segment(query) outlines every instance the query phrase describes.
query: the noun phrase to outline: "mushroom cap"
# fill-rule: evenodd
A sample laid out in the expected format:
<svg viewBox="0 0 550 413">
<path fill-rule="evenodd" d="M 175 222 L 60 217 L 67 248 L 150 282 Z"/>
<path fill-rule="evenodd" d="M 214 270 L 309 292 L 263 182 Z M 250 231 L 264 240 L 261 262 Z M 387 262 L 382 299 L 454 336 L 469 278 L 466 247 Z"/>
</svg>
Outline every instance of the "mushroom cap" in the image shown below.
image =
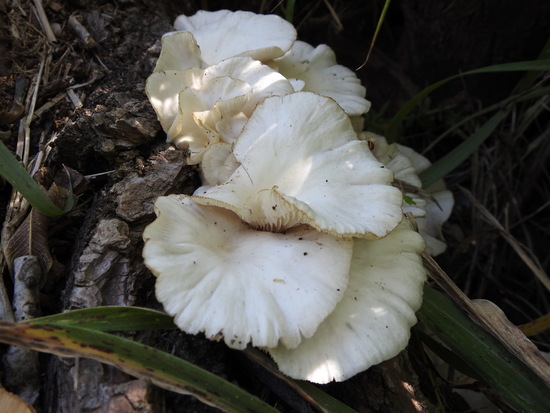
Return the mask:
<svg viewBox="0 0 550 413">
<path fill-rule="evenodd" d="M 204 70 L 203 80 L 204 88 L 210 90 L 210 102 L 205 104 L 216 109 L 205 114 L 206 119 L 202 119 L 200 123 L 214 135 L 218 135 L 220 141 L 231 143 L 237 139 L 249 117 L 255 109 L 258 104 L 268 97 L 285 95 L 293 92 L 292 86 L 286 78 L 269 67 L 248 57 L 237 57 L 227 59 Z M 224 102 L 225 97 L 219 93 L 220 87 L 208 88 L 216 78 L 229 78 L 234 79 L 234 83 L 243 82 L 248 86 L 248 93 L 242 95 L 241 99 Z"/>
<path fill-rule="evenodd" d="M 219 185 L 227 181 L 237 168 L 239 165 L 233 153 L 231 144 L 222 142 L 210 146 L 204 155 L 200 165 L 201 181 L 204 186 L 212 186 Z M 194 193 L 197 194 L 198 190 Z"/>
<path fill-rule="evenodd" d="M 252 92 L 250 85 L 243 81 L 226 76 L 210 78 L 203 76 L 201 85 L 195 88 L 185 88 L 178 96 L 179 110 L 174 122 L 167 133 L 168 140 L 174 142 L 176 146 L 188 149 L 190 153 L 188 164 L 196 164 L 200 162 L 204 153 L 209 145 L 222 141 L 217 125 L 221 119 L 240 119 L 241 109 L 249 99 Z"/>
<path fill-rule="evenodd" d="M 176 70 L 181 71 L 193 68 L 201 68 L 203 64 L 201 57 L 201 53 L 196 41 L 192 34 L 188 32 L 170 32 L 163 35 L 161 42 L 162 48 L 154 70 L 154 72 L 159 72 L 165 70 Z"/>
<path fill-rule="evenodd" d="M 343 381 L 372 366 L 395 356 L 406 347 L 410 336 L 410 329 L 416 322 L 415 312 L 420 308 L 426 274 L 420 255 L 424 246 L 422 238 L 412 229 L 405 219 L 398 227 L 384 238 L 376 240 L 355 239 L 349 284 L 344 296 L 335 309 L 320 326 L 314 336 L 304 340 L 297 348 L 289 349 L 283 345 L 266 349 L 271 355 L 282 372 L 291 377 L 323 384 L 332 381 Z"/>
<path fill-rule="evenodd" d="M 452 212 L 454 205 L 454 197 L 451 191 L 447 190 L 444 180 L 442 179 L 424 189 L 432 196 L 426 199 L 426 216 L 416 218 L 418 226 L 419 233 L 423 236 L 426 242 L 426 252 L 430 255 L 434 257 L 443 253 L 446 249 L 447 245 L 444 241 L 442 230 L 442 226 L 449 218 Z M 411 148 L 397 144 L 399 151 L 408 157 L 419 174 L 431 166 L 431 162 L 425 157 L 415 151 Z"/>
<path fill-rule="evenodd" d="M 179 112 L 179 94 L 183 89 L 199 85 L 200 79 L 203 72 L 199 69 L 196 68 L 182 71 L 176 70 L 165 70 L 151 74 L 147 79 L 145 89 L 149 100 L 155 111 L 164 131 L 168 132 L 172 126 Z"/>
<path fill-rule="evenodd" d="M 179 147 L 190 150 L 189 164 L 200 163 L 205 150 L 209 145 L 218 142 L 233 142 L 239 136 L 244 125 L 257 105 L 267 97 L 292 93 L 293 89 L 289 81 L 276 71 L 248 57 L 236 57 L 227 59 L 205 69 L 193 68 L 181 71 L 168 69 L 153 73 L 148 79 L 146 85 L 146 92 L 167 135 L 167 140 Z"/>
<path fill-rule="evenodd" d="M 156 295 L 168 314 L 175 316 L 175 324 L 190 335 L 202 332 L 210 339 L 222 339 L 232 348 L 243 349 L 248 344 L 272 347 L 282 344 L 290 348 L 296 347 L 304 337 L 311 337 L 321 323 L 334 308 L 343 295 L 347 285 L 353 242 L 320 233 L 306 226 L 294 228 L 281 235 L 253 230 L 230 211 L 215 207 L 207 207 L 196 204 L 190 197 L 172 195 L 158 198 L 155 204 L 156 220 L 145 229 L 143 255 L 146 265 L 157 276 Z"/>
<path fill-rule="evenodd" d="M 430 255 L 434 257 L 443 253 L 447 247 L 442 232 L 442 224 L 447 221 L 452 211 L 454 204 L 454 198 L 452 192 L 448 190 L 442 191 L 438 191 L 432 194 L 433 199 L 428 200 L 426 207 L 426 217 L 421 217 L 416 219 L 419 232 L 426 241 L 426 252 Z"/>
<path fill-rule="evenodd" d="M 400 150 L 401 147 L 396 144 L 388 144 L 385 137 L 369 132 L 362 132 L 358 135 L 360 139 L 372 142 L 373 146 L 372 151 L 376 158 L 393 172 L 396 186 L 401 188 L 403 193 L 407 195 L 413 202 L 408 204 L 404 199 L 402 206 L 403 212 L 412 214 L 416 218 L 426 216 L 426 199 L 419 194 L 417 190 L 415 194 L 415 189 L 421 190 L 422 184 L 415 166 L 408 156 L 404 155 Z"/>
<path fill-rule="evenodd" d="M 221 10 L 212 12 L 200 10 L 193 16 L 179 15 L 174 24 L 176 30 L 181 31 L 191 32 L 199 45 L 202 59 L 208 66 L 234 56 L 248 56 L 261 61 L 267 61 L 281 56 L 288 51 L 296 39 L 296 29 L 288 22 L 277 15 L 263 15 L 245 11 L 237 11 Z"/>
<path fill-rule="evenodd" d="M 453 194 L 447 190 L 443 180 L 439 180 L 428 188 L 422 189 L 422 193 L 413 193 L 404 191 L 415 202 L 412 206 L 403 201 L 403 212 L 412 214 L 416 219 L 420 233 L 426 241 L 426 252 L 432 256 L 436 256 L 444 252 L 447 244 L 443 241 L 442 226 L 451 214 L 454 204 Z M 411 148 L 398 144 L 388 144 L 385 138 L 370 132 L 362 132 L 359 137 L 364 140 L 370 140 L 374 145 L 373 152 L 377 159 L 393 172 L 395 179 L 421 190 L 422 184 L 418 175 L 429 167 L 431 163 L 428 159 L 418 153 Z"/>
<path fill-rule="evenodd" d="M 372 151 L 376 158 L 392 171 L 395 179 L 398 179 L 408 184 L 419 188 L 422 186 L 420 178 L 418 176 L 418 171 L 410 158 L 399 150 L 403 147 L 401 145 L 393 144 L 389 144 L 385 137 L 366 131 L 367 132 L 362 132 L 358 135 L 361 140 L 366 140 L 372 142 L 373 146 Z"/>
<path fill-rule="evenodd" d="M 285 77 L 270 67 L 248 57 L 235 57 L 227 59 L 209 67 L 205 70 L 204 75 L 207 79 L 222 76 L 226 76 L 243 81 L 249 84 L 252 90 L 251 98 L 241 110 L 249 117 L 255 109 L 257 105 L 270 96 L 281 96 L 295 92 L 292 85 Z"/>
<path fill-rule="evenodd" d="M 275 60 L 279 72 L 288 78 L 294 80 L 298 91 L 308 91 L 332 98 L 343 108 L 348 115 L 355 116 L 366 113 L 370 108 L 370 102 L 365 99 L 366 90 L 354 72 L 348 68 L 337 64 L 335 54 L 329 46 L 321 45 L 314 47 L 302 41 L 296 41 L 288 52 L 282 57 Z"/>
<path fill-rule="evenodd" d="M 241 164 L 224 184 L 207 189 L 195 201 L 205 205 L 215 205 L 230 209 L 255 228 L 276 231 L 280 231 L 299 224 L 308 224 L 321 231 L 344 237 L 382 237 L 395 228 L 402 218 L 401 208 L 402 196 L 400 191 L 390 185 L 393 178 L 392 173 L 376 160 L 368 148 L 367 143 L 358 140 L 348 117 L 334 100 L 308 92 L 299 92 L 284 96 L 267 98 L 254 112 L 243 130 L 234 147 L 235 158 Z"/>
</svg>

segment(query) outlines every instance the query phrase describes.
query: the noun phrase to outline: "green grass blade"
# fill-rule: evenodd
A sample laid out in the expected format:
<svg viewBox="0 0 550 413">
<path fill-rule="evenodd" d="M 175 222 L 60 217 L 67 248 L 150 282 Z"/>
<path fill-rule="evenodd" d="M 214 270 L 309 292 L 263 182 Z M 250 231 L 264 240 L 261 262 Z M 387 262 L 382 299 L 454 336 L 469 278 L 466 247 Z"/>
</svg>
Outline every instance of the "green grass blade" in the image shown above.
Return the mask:
<svg viewBox="0 0 550 413">
<path fill-rule="evenodd" d="M 54 217 L 63 215 L 66 212 L 57 207 L 32 178 L 22 165 L 18 162 L 4 144 L 0 141 L 0 173 L 13 187 L 19 191 L 24 198 L 28 201 L 30 205 L 43 215 Z"/>
<path fill-rule="evenodd" d="M 322 390 L 310 383 L 305 381 L 296 381 L 296 383 L 300 388 L 317 402 L 319 406 L 323 408 L 325 412 L 332 413 L 357 413 L 357 411 L 351 408 L 345 404 L 326 393 Z"/>
<path fill-rule="evenodd" d="M 81 309 L 34 319 L 31 321 L 33 325 L 38 325 L 55 324 L 61 326 L 82 328 L 101 331 L 126 331 L 143 330 L 172 329 L 176 328 L 173 322 L 173 318 L 167 314 L 162 312 L 144 308 L 124 306 L 105 306 L 101 307 Z"/>
<path fill-rule="evenodd" d="M 489 137 L 508 114 L 509 110 L 503 109 L 494 115 L 480 128 L 470 137 L 446 155 L 436 161 L 427 169 L 420 174 L 420 178 L 425 189 L 440 179 L 459 165 L 465 160 Z"/>
<path fill-rule="evenodd" d="M 426 287 L 424 291 L 424 301 L 422 307 L 417 313 L 419 320 L 431 330 L 444 344 L 461 358 L 488 384 L 514 409 L 521 412 L 545 413 L 550 412 L 550 390 L 541 379 L 523 363 L 513 355 L 499 342 L 494 337 L 472 321 L 468 317 L 450 298 L 430 287 Z"/>
<path fill-rule="evenodd" d="M 294 18 L 295 4 L 295 0 L 287 0 L 286 6 L 285 9 L 285 18 L 288 22 L 293 23 Z"/>
<path fill-rule="evenodd" d="M 445 138 L 453 133 L 461 127 L 461 126 L 471 122 L 475 119 L 487 114 L 495 111 L 507 106 L 514 105 L 530 100 L 536 99 L 550 94 L 550 86 L 544 87 L 537 88 L 529 92 L 516 94 L 488 107 L 481 109 L 471 115 L 464 118 L 454 124 L 432 141 L 429 144 L 424 150 L 426 152 L 434 147 Z"/>
<path fill-rule="evenodd" d="M 532 86 L 540 74 L 538 71 L 533 71 L 531 72 L 527 72 L 516 86 L 514 92 L 522 92 L 526 90 Z M 550 37 L 543 47 L 540 53 L 539 52 L 538 60 L 545 60 L 550 58 Z"/>
<path fill-rule="evenodd" d="M 390 6 L 391 0 L 385 0 L 385 2 L 380 16 L 378 20 L 372 40 L 368 50 L 367 55 L 364 61 L 356 70 L 359 70 L 365 66 L 368 62 L 377 39 Z"/>
<path fill-rule="evenodd" d="M 454 75 L 439 81 L 427 87 L 406 103 L 402 107 L 389 122 L 385 132 L 388 142 L 393 142 L 396 138 L 403 122 L 407 115 L 415 108 L 418 103 L 432 92 L 447 83 L 455 79 L 465 76 L 487 73 L 497 73 L 521 71 L 546 71 L 550 70 L 550 60 L 537 60 L 533 61 L 517 62 L 495 65 L 469 71 L 461 74 Z"/>
<path fill-rule="evenodd" d="M 273 413 L 278 411 L 259 399 L 236 386 L 217 376 L 179 358 L 146 345 L 127 339 L 99 331 L 54 323 L 46 324 L 29 322 L 15 323 L 0 321 L 0 342 L 66 357 L 81 357 L 88 358 L 112 365 L 133 376 L 150 380 L 155 384 L 163 388 L 180 393 L 193 395 L 206 404 L 217 407 L 228 412 L 250 412 Z"/>
</svg>

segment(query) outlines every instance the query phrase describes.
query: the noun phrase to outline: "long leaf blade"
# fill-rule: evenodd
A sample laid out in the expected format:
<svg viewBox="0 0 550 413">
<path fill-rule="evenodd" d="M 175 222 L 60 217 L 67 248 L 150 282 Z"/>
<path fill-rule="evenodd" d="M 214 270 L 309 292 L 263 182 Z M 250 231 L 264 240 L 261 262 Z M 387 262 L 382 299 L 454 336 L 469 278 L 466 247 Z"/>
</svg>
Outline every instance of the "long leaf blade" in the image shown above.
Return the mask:
<svg viewBox="0 0 550 413">
<path fill-rule="evenodd" d="M 420 178 L 424 188 L 428 187 L 456 168 L 465 160 L 489 137 L 508 114 L 509 110 L 501 110 L 491 117 L 487 122 L 465 141 L 450 152 L 436 161 L 427 169 L 420 174 Z"/>
<path fill-rule="evenodd" d="M 313 384 L 306 381 L 296 381 L 296 383 L 299 387 L 319 404 L 323 408 L 325 412 L 332 413 L 330 412 L 347 413 L 357 413 L 357 411 L 348 406 L 337 399 L 328 394 L 322 390 L 314 386 Z"/>
<path fill-rule="evenodd" d="M 385 0 L 385 2 L 380 16 L 377 23 L 374 34 L 372 39 L 368 50 L 367 55 L 364 61 L 356 70 L 359 70 L 365 66 L 368 62 L 375 45 L 377 39 L 390 6 L 391 0 Z"/>
<path fill-rule="evenodd" d="M 505 64 L 494 65 L 469 71 L 464 73 L 453 75 L 437 82 L 427 87 L 416 95 L 406 103 L 402 107 L 389 122 L 385 132 L 385 135 L 389 142 L 394 141 L 403 122 L 406 117 L 420 101 L 435 90 L 447 83 L 455 79 L 465 76 L 487 73 L 497 73 L 521 71 L 546 71 L 550 70 L 550 60 L 537 60 L 533 61 L 516 62 Z"/>
<path fill-rule="evenodd" d="M 159 386 L 179 393 L 192 395 L 205 403 L 229 412 L 259 412 L 272 413 L 278 411 L 247 392 L 217 376 L 179 358 L 151 347 L 127 339 L 103 332 L 81 328 L 53 324 L 15 323 L 0 321 L 0 342 L 67 357 L 82 357 L 89 358 L 112 365 L 133 376 L 148 379 Z"/>
<path fill-rule="evenodd" d="M 522 412 L 546 413 L 550 411 L 550 399 L 548 395 L 550 390 L 541 379 L 500 344 L 495 338 L 469 319 L 451 299 L 431 288 L 426 286 L 424 293 L 424 301 L 422 307 L 417 313 L 419 319 L 450 349 L 460 357 L 512 407 L 516 410 Z"/>
<path fill-rule="evenodd" d="M 25 169 L 13 156 L 5 145 L 0 141 L 0 173 L 5 179 L 9 181 L 12 186 L 19 191 L 24 198 L 28 201 L 30 205 L 43 215 L 54 217 L 61 216 L 66 212 L 58 208 L 42 190 Z"/>
<path fill-rule="evenodd" d="M 145 308 L 125 306 L 103 306 L 101 307 L 81 309 L 34 319 L 28 322 L 34 325 L 40 325 L 55 324 L 61 326 L 82 328 L 107 332 L 112 331 L 157 330 L 155 329 L 174 329 L 175 327 L 171 317 L 165 313 Z"/>
</svg>

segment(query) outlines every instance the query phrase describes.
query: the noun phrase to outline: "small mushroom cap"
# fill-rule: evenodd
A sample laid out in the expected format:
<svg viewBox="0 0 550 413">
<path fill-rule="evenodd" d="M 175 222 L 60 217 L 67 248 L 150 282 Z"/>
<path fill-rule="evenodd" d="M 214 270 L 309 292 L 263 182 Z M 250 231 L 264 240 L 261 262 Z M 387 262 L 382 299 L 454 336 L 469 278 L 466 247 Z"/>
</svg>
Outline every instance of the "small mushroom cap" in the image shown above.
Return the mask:
<svg viewBox="0 0 550 413">
<path fill-rule="evenodd" d="M 217 78 L 229 78 L 234 79 L 234 83 L 242 82 L 248 85 L 249 91 L 246 95 L 243 94 L 241 99 L 224 102 L 225 97 L 218 92 L 218 87 L 210 88 L 213 93 L 210 94 L 212 102 L 206 104 L 217 108 L 207 113 L 207 121 L 200 122 L 212 133 L 219 136 L 219 141 L 231 143 L 237 139 L 248 119 L 258 104 L 268 97 L 285 95 L 293 92 L 293 88 L 289 81 L 276 71 L 248 57 L 237 57 L 227 59 L 215 65 L 208 67 L 204 72 L 203 82 L 206 88 Z"/>
<path fill-rule="evenodd" d="M 401 146 L 394 144 L 389 144 L 385 137 L 369 132 L 363 132 L 358 135 L 361 140 L 366 140 L 372 142 L 372 151 L 376 158 L 392 171 L 395 179 L 398 179 L 412 186 L 419 187 L 422 185 L 416 168 L 411 159 L 400 151 Z"/>
<path fill-rule="evenodd" d="M 425 217 L 418 217 L 417 222 L 419 231 L 426 241 L 426 252 L 433 257 L 441 254 L 446 250 L 447 245 L 444 241 L 442 230 L 442 226 L 449 218 L 452 212 L 454 205 L 454 197 L 451 191 L 447 190 L 445 183 L 442 179 L 423 189 L 431 195 L 426 201 L 426 213 Z M 419 174 L 431 166 L 431 162 L 426 158 L 409 147 L 397 144 L 399 151 L 408 157 Z"/>
<path fill-rule="evenodd" d="M 315 48 L 307 43 L 300 41 L 296 41 L 288 52 L 282 57 L 275 60 L 275 64 L 278 66 L 279 72 L 289 79 L 293 79 L 298 88 L 297 91 L 308 91 L 332 98 L 343 108 L 348 115 L 355 116 L 368 112 L 371 104 L 365 97 L 366 90 L 354 72 L 348 68 L 337 64 L 334 52 L 326 45 L 320 45 Z"/>
<path fill-rule="evenodd" d="M 281 56 L 289 50 L 296 38 L 296 31 L 292 25 L 277 15 L 262 15 L 244 11 L 219 10 L 214 12 L 204 11 L 199 11 L 193 16 L 179 15 L 174 24 L 176 30 L 181 31 L 191 32 L 195 38 L 201 50 L 201 57 L 207 65 L 215 64 L 227 58 L 238 56 L 248 56 L 261 61 L 267 61 Z"/>
<path fill-rule="evenodd" d="M 189 149 L 190 155 L 188 162 L 192 164 L 199 163 L 208 146 L 217 142 L 232 142 L 236 140 L 248 118 L 258 104 L 267 97 L 292 93 L 293 89 L 289 81 L 276 71 L 248 57 L 237 57 L 228 59 L 204 69 L 194 68 L 180 71 L 167 69 L 152 74 L 148 79 L 146 85 L 146 92 L 167 135 L 168 141 L 181 148 Z"/>
<path fill-rule="evenodd" d="M 447 190 L 443 180 L 439 180 L 428 188 L 420 190 L 422 186 L 419 174 L 430 167 L 431 163 L 428 159 L 418 153 L 411 148 L 398 144 L 388 144 L 385 138 L 370 132 L 363 132 L 358 135 L 361 139 L 370 141 L 374 145 L 373 152 L 377 159 L 392 171 L 397 182 L 403 182 L 411 187 L 419 188 L 418 192 L 412 193 L 405 190 L 403 191 L 415 201 L 412 206 L 403 201 L 403 212 L 412 214 L 416 219 L 420 233 L 426 241 L 426 252 L 432 256 L 436 256 L 444 252 L 447 244 L 443 241 L 442 226 L 451 214 L 454 204 L 453 194 Z"/>
<path fill-rule="evenodd" d="M 172 125 L 167 133 L 169 141 L 174 142 L 178 147 L 188 149 L 190 153 L 188 164 L 195 164 L 200 162 L 204 153 L 209 145 L 219 142 L 223 139 L 217 129 L 217 122 L 224 118 L 240 117 L 241 109 L 249 99 L 252 92 L 250 85 L 243 81 L 226 76 L 208 78 L 203 76 L 203 83 L 198 87 L 184 89 L 178 96 L 179 111 Z"/>
<path fill-rule="evenodd" d="M 401 208 L 402 196 L 400 191 L 390 185 L 393 175 L 371 153 L 366 142 L 359 141 L 345 112 L 331 99 L 307 92 L 300 92 L 280 97 L 269 97 L 255 110 L 235 145 L 234 154 L 240 165 L 226 183 L 206 190 L 196 201 L 205 205 L 215 205 L 230 209 L 255 228 L 279 231 L 304 223 L 337 236 L 382 237 L 395 228 L 402 218 Z"/>
<path fill-rule="evenodd" d="M 452 192 L 448 190 L 443 190 L 432 194 L 433 199 L 428 201 L 426 207 L 427 212 L 426 217 L 416 218 L 419 232 L 426 241 L 426 252 L 430 255 L 435 257 L 445 252 L 447 245 L 443 240 L 442 227 L 443 223 L 447 221 L 452 211 L 454 204 L 454 198 Z"/>
<path fill-rule="evenodd" d="M 424 246 L 422 238 L 415 232 L 410 229 L 408 222 L 404 220 L 398 227 L 384 238 L 376 240 L 355 239 L 349 284 L 344 296 L 335 309 L 320 326 L 314 336 L 305 340 L 295 349 L 288 349 L 281 345 L 275 348 L 265 349 L 270 353 L 282 372 L 291 377 L 323 384 L 332 381 L 343 381 L 372 366 L 395 356 L 406 347 L 410 336 L 410 329 L 416 322 L 415 312 L 420 308 L 426 274 L 420 255 Z"/>
<path fill-rule="evenodd" d="M 162 48 L 154 70 L 154 72 L 158 72 L 166 70 L 176 70 L 181 71 L 193 68 L 201 68 L 203 64 L 201 57 L 200 50 L 192 34 L 188 32 L 171 32 L 163 35 L 161 40 Z"/>
<path fill-rule="evenodd" d="M 164 131 L 168 132 L 172 126 L 179 112 L 179 95 L 182 90 L 190 86 L 198 84 L 203 71 L 199 69 L 191 69 L 185 71 L 169 70 L 165 70 L 151 74 L 147 79 L 145 90 L 150 102 L 154 109 Z"/>
<path fill-rule="evenodd" d="M 175 324 L 190 335 L 202 332 L 210 339 L 222 339 L 232 348 L 243 349 L 248 345 L 274 347 L 281 343 L 290 348 L 296 347 L 304 337 L 311 337 L 322 322 L 341 299 L 347 286 L 353 241 L 340 239 L 316 231 L 306 226 L 301 226 L 280 234 L 252 230 L 230 211 L 215 207 L 206 207 L 196 204 L 190 197 L 173 195 L 158 198 L 155 204 L 156 220 L 145 229 L 143 256 L 146 264 L 157 277 L 156 295 L 168 314 L 175 316 Z"/>
<path fill-rule="evenodd" d="M 291 82 L 282 75 L 268 66 L 262 64 L 258 61 L 247 57 L 237 57 L 227 59 L 206 69 L 204 75 L 207 79 L 222 76 L 226 76 L 243 81 L 249 84 L 252 89 L 252 94 L 250 99 L 241 110 L 249 117 L 255 109 L 257 105 L 270 96 L 282 96 L 294 92 Z"/>
<path fill-rule="evenodd" d="M 204 186 L 212 186 L 219 185 L 227 181 L 237 168 L 239 165 L 232 151 L 232 145 L 224 142 L 221 142 L 210 146 L 208 150 L 206 151 L 200 164 L 201 181 Z"/>
<path fill-rule="evenodd" d="M 404 213 L 409 213 L 417 218 L 426 216 L 426 199 L 419 194 L 422 184 L 415 166 L 408 156 L 404 155 L 400 150 L 401 147 L 396 144 L 388 144 L 385 137 L 369 132 L 362 132 L 358 135 L 361 140 L 366 140 L 372 143 L 372 151 L 377 159 L 393 172 L 395 181 L 394 185 L 400 188 L 413 202 L 410 204 L 404 200 L 402 206 Z"/>
</svg>

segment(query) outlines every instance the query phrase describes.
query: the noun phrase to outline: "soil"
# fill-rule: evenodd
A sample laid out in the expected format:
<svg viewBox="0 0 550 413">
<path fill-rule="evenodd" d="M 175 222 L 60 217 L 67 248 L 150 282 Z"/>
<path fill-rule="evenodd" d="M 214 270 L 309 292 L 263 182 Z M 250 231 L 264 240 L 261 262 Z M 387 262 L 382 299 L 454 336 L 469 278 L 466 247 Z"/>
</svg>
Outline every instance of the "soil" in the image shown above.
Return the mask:
<svg viewBox="0 0 550 413">
<path fill-rule="evenodd" d="M 151 1 L 147 0 L 37 1 L 14 0 L 0 3 L 0 140 L 16 154 L 21 144 L 20 119 L 29 114 L 29 101 L 35 86 L 37 92 L 27 149 L 31 158 L 44 154 L 37 176 L 46 189 L 54 182 L 62 183 L 66 168 L 70 170 L 78 204 L 66 217 L 50 222 L 47 236 L 52 264 L 39 298 L 42 315 L 102 305 L 140 306 L 162 310 L 154 297 L 154 278 L 143 265 L 141 232 L 154 218 L 152 206 L 156 197 L 172 193 L 192 193 L 199 183 L 195 168 L 185 164 L 183 153 L 169 146 L 143 89 L 160 51 L 160 38 L 170 27 L 177 14 L 193 14 L 200 9 L 240 9 L 284 15 L 284 9 L 277 1 Z M 467 0 L 448 4 L 435 0 L 405 0 L 392 5 L 374 52 L 367 66 L 358 72 L 379 115 L 370 119 L 374 127 L 383 127 L 383 121 L 419 90 L 441 78 L 489 64 L 535 59 L 549 37 L 550 3 L 545 1 L 512 2 Z M 26 396 L 39 412 L 204 412 L 216 411 L 192 398 L 165 391 L 95 361 L 41 356 L 34 378 L 10 376 L 10 367 L 4 365 L 3 384 L 10 391 Z M 130 333 L 131 338 L 177 355 L 243 387 L 285 412 L 314 410 L 274 375 L 240 353 L 202 338 L 174 331 Z M 384 1 L 315 1 L 296 6 L 295 19 L 300 38 L 313 44 L 326 43 L 333 47 L 341 63 L 353 68 L 362 64 Z M 323 388 L 360 412 L 415 412 L 412 395 L 391 385 L 397 380 L 407 380 L 416 391 L 415 400 L 421 411 L 436 411 L 437 399 L 431 385 L 425 386 L 424 364 L 407 352 L 342 384 L 329 385 Z M 457 82 L 432 97 L 432 107 L 449 104 L 464 116 L 477 105 L 489 105 L 508 95 L 519 78 L 519 74 L 476 78 Z M 465 284 L 465 271 L 459 262 L 464 253 L 462 240 L 470 235 L 460 217 L 446 227 L 451 250 L 442 258 Z M 0 180 L 0 219 L 4 220 L 3 243 L 11 237 L 26 212 L 10 208 L 11 186 Z M 518 322 L 526 322 L 537 314 L 514 301 L 508 308 Z M 411 146 L 422 149 L 439 127 L 436 116 L 427 122 L 427 132 Z M 447 411 L 462 411 L 464 406 L 441 381 L 441 391 L 447 399 Z M 49 39 L 37 16 L 35 3 L 42 3 L 54 37 Z M 472 183 L 457 172 L 449 180 L 452 189 Z M 486 282 L 469 284 L 473 296 L 489 289 Z M 437 156 L 455 146 L 456 140 L 430 153 Z M 3 274 L 9 291 L 14 286 L 6 267 Z M 463 198 L 458 198 L 458 210 L 467 213 Z M 541 194 L 529 197 L 538 206 Z M 546 216 L 537 225 L 549 224 Z"/>
</svg>

